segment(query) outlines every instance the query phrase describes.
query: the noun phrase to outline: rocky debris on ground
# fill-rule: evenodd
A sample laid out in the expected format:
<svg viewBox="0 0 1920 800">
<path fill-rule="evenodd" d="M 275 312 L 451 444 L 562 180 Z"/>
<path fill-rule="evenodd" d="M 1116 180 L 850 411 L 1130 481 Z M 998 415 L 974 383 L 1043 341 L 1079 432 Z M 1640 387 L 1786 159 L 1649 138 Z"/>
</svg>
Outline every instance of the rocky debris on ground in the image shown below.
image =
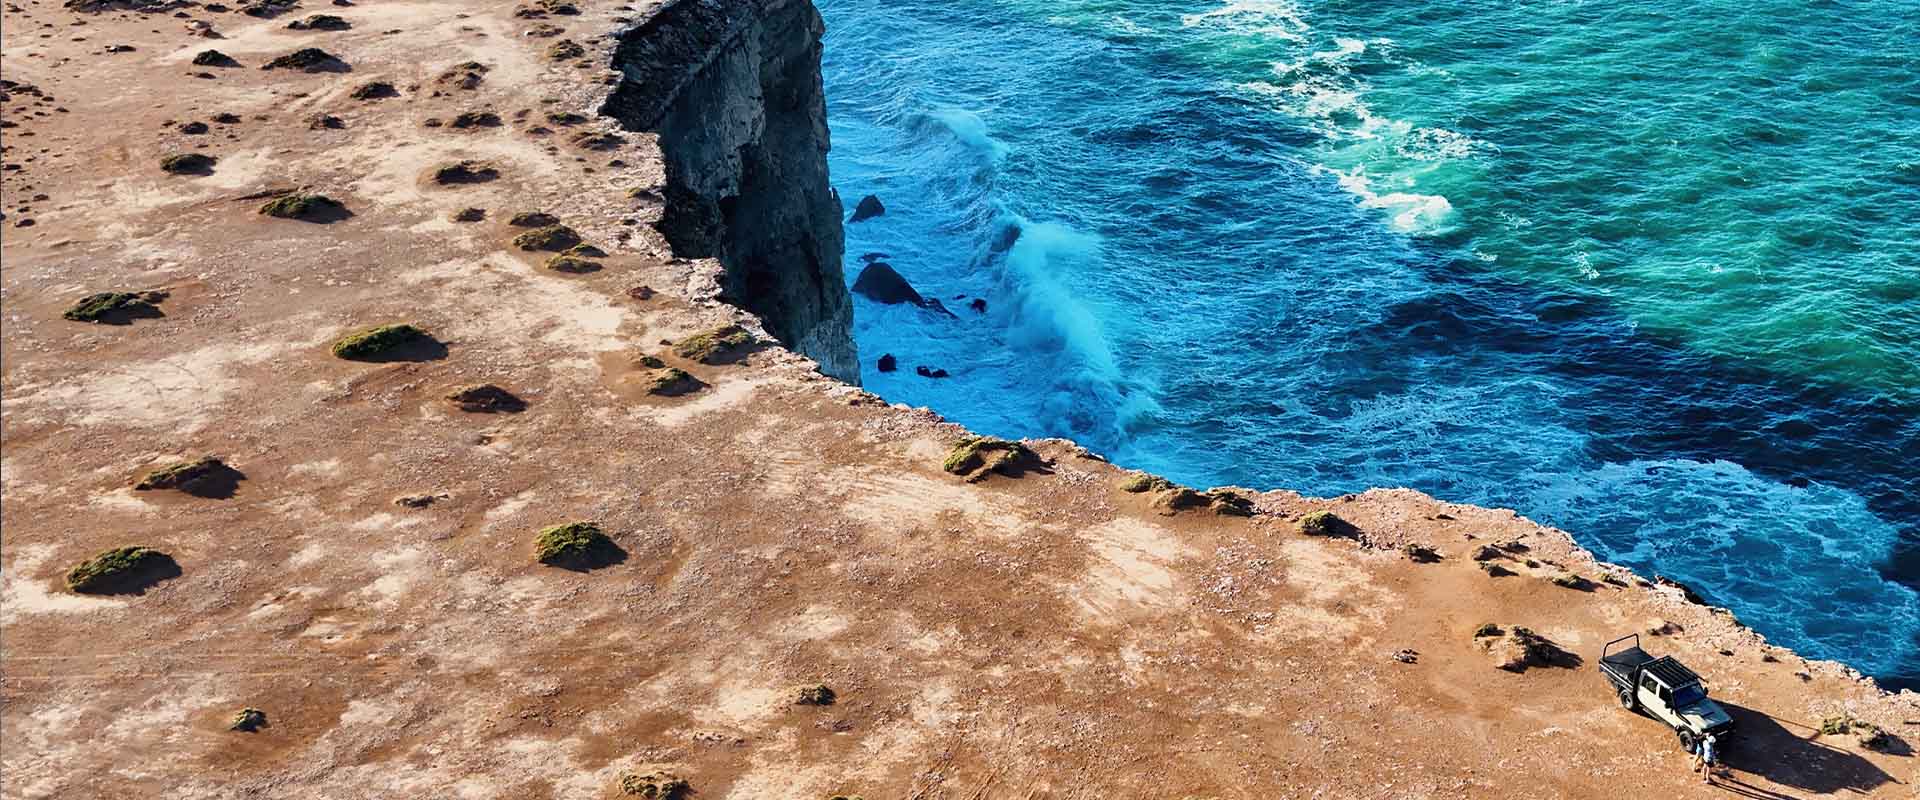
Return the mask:
<svg viewBox="0 0 1920 800">
<path fill-rule="evenodd" d="M 1476 641 L 1491 657 L 1496 668 L 1512 672 L 1525 672 L 1528 668 L 1557 666 L 1575 666 L 1570 661 L 1578 658 L 1566 652 L 1544 637 L 1524 627 L 1514 626 L 1503 633 L 1476 637 Z"/>
<path fill-rule="evenodd" d="M 490 67 L 477 61 L 467 61 L 448 68 L 435 78 L 435 84 L 461 90 L 474 90 L 484 81 L 486 73 L 490 72 Z"/>
<path fill-rule="evenodd" d="M 400 93 L 392 83 L 385 81 L 370 81 L 359 86 L 350 92 L 349 97 L 358 100 L 373 100 L 397 97 Z"/>
<path fill-rule="evenodd" d="M 499 115 L 495 112 L 482 110 L 463 112 L 456 115 L 448 125 L 456 129 L 465 129 L 479 127 L 500 127 L 503 123 Z"/>
<path fill-rule="evenodd" d="M 239 61 L 220 51 L 212 49 L 200 51 L 190 62 L 197 66 L 223 67 L 228 68 L 241 67 L 242 65 Z"/>
<path fill-rule="evenodd" d="M 491 181 L 499 178 L 499 170 L 492 165 L 484 162 L 469 160 L 463 160 L 458 162 L 441 166 L 434 171 L 432 181 L 437 184 L 444 185 L 472 184 Z"/>
<path fill-rule="evenodd" d="M 270 19 L 298 8 L 299 4 L 297 0 L 255 0 L 239 6 L 239 12 L 245 15 L 265 19 Z"/>
<path fill-rule="evenodd" d="M 337 15 L 325 14 L 314 14 L 303 19 L 291 22 L 286 27 L 292 30 L 340 31 L 348 30 L 352 27 L 349 21 Z"/>
<path fill-rule="evenodd" d="M 463 411 L 475 413 L 517 413 L 525 410 L 527 405 L 524 400 L 505 389 L 493 384 L 476 384 L 459 388 L 447 395 L 447 399 Z"/>
<path fill-rule="evenodd" d="M 406 508 L 415 509 L 427 508 L 438 502 L 449 499 L 450 495 L 443 493 L 423 493 L 417 494 L 404 495 L 394 498 L 394 505 Z"/>
<path fill-rule="evenodd" d="M 310 73 L 331 72 L 344 72 L 350 70 L 350 66 L 343 60 L 321 49 L 308 47 L 300 49 L 291 53 L 274 58 L 260 68 L 264 70 L 289 69 Z"/>
<path fill-rule="evenodd" d="M 583 131 L 571 137 L 569 141 L 572 145 L 589 151 L 605 152 L 615 150 L 622 146 L 625 142 L 624 138 L 612 133 L 589 131 Z"/>
</svg>

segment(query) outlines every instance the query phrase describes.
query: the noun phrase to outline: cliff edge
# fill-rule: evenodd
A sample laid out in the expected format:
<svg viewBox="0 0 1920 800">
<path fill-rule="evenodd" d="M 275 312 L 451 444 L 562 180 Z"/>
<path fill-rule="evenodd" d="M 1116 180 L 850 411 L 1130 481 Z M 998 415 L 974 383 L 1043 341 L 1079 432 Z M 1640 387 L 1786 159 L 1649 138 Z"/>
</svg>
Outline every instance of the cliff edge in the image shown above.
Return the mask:
<svg viewBox="0 0 1920 800">
<path fill-rule="evenodd" d="M 1910 797 L 1916 696 L 1887 694 L 1840 665 L 1800 659 L 1684 593 L 1596 561 L 1562 533 L 1514 516 L 1393 489 L 1335 498 L 1178 488 L 1118 469 L 1064 441 L 996 443 L 820 374 L 852 375 L 836 201 L 825 183 L 816 14 L 804 0 L 642 2 L 363 0 L 333 6 L 262 0 L 236 7 L 177 0 L 16 0 L 0 9 L 5 80 L 0 382 L 0 796 L 49 797 L 908 799 L 1714 797 L 1660 723 L 1619 709 L 1592 664 L 1604 642 L 1631 632 L 1704 674 L 1741 729 L 1725 751 L 1733 793 L 1748 797 Z"/>
<path fill-rule="evenodd" d="M 602 110 L 629 130 L 657 132 L 666 176 L 664 216 L 658 224 L 677 255 L 718 259 L 725 267 L 725 299 L 759 315 L 770 333 L 793 349 L 816 360 L 826 374 L 858 385 L 859 367 L 851 332 L 851 308 L 843 275 L 842 206 L 828 182 L 826 155 L 830 146 L 820 68 L 822 19 L 807 0 L 679 0 L 662 5 L 642 22 L 620 33 L 612 62 L 622 77 Z"/>
</svg>

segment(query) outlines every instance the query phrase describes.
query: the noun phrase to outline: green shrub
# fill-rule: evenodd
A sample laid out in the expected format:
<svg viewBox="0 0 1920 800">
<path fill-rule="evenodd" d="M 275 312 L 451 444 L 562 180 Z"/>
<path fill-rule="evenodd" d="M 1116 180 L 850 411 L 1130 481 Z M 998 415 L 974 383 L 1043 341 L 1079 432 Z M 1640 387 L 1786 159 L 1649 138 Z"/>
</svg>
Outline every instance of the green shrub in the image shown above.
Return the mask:
<svg viewBox="0 0 1920 800">
<path fill-rule="evenodd" d="M 798 687 L 795 691 L 795 704 L 800 705 L 826 706 L 834 704 L 837 694 L 830 688 L 823 684 L 811 684 Z"/>
<path fill-rule="evenodd" d="M 644 774 L 627 774 L 622 777 L 620 783 L 621 792 L 626 795 L 640 797 L 649 800 L 680 800 L 690 789 L 689 783 L 685 780 L 664 772 L 651 772 Z"/>
<path fill-rule="evenodd" d="M 736 325 L 726 325 L 690 336 L 675 344 L 673 348 L 674 353 L 680 357 L 706 364 L 717 364 L 754 343 L 755 339 L 751 333 Z"/>
<path fill-rule="evenodd" d="M 260 207 L 259 213 L 277 218 L 303 220 L 312 220 L 339 214 L 345 210 L 344 204 L 323 195 L 301 192 L 294 192 L 271 199 Z"/>
<path fill-rule="evenodd" d="M 1353 526 L 1332 512 L 1328 511 L 1314 511 L 1306 514 L 1299 520 L 1298 526 L 1301 533 L 1316 536 L 1334 536 L 1345 535 L 1353 530 Z"/>
<path fill-rule="evenodd" d="M 601 264 L 587 259 L 574 256 L 561 254 L 553 256 L 547 260 L 545 266 L 555 271 L 572 274 L 582 274 L 594 272 L 601 269 Z"/>
<path fill-rule="evenodd" d="M 131 318 L 161 316 L 157 304 L 167 298 L 167 293 L 158 291 L 137 292 L 104 292 L 87 295 L 63 313 L 65 319 L 92 323 L 113 322 Z"/>
<path fill-rule="evenodd" d="M 1251 517 L 1254 513 L 1254 507 L 1251 500 L 1235 492 L 1229 490 L 1216 488 L 1205 493 L 1214 512 L 1219 515 L 1226 516 Z"/>
<path fill-rule="evenodd" d="M 1417 563 L 1432 563 L 1440 561 L 1442 557 L 1435 549 L 1425 545 L 1409 543 L 1402 548 L 1402 552 L 1411 560 Z"/>
<path fill-rule="evenodd" d="M 267 725 L 267 718 L 265 712 L 254 708 L 245 708 L 236 714 L 230 724 L 229 731 L 254 732 Z"/>
<path fill-rule="evenodd" d="M 526 402 L 521 398 L 502 388 L 492 384 L 479 384 L 462 387 L 447 395 L 447 399 L 464 411 L 476 413 L 494 413 L 498 412 L 515 413 L 525 410 Z"/>
<path fill-rule="evenodd" d="M 229 469 L 220 459 L 210 456 L 205 456 L 195 460 L 178 463 L 150 472 L 132 487 L 139 491 L 176 489 L 192 493 L 218 478 Z"/>
<path fill-rule="evenodd" d="M 1578 590 L 1584 590 L 1594 585 L 1584 577 L 1576 574 L 1560 574 L 1550 580 L 1553 584 L 1560 587 Z"/>
<path fill-rule="evenodd" d="M 99 591 L 110 587 L 116 583 L 135 577 L 141 571 L 169 560 L 163 552 L 140 546 L 128 546 L 108 550 L 74 566 L 66 573 L 65 583 L 70 590 L 83 593 Z"/>
<path fill-rule="evenodd" d="M 426 332 L 410 324 L 390 324 L 365 329 L 351 333 L 335 341 L 331 348 L 332 355 L 341 359 L 354 360 L 376 357 L 393 349 L 430 338 Z"/>
<path fill-rule="evenodd" d="M 538 562 L 570 569 L 588 569 L 609 563 L 618 551 L 617 547 L 596 524 L 589 522 L 574 522 L 548 528 L 541 531 L 535 542 L 535 554 Z"/>
<path fill-rule="evenodd" d="M 435 171 L 433 181 L 438 184 L 446 185 L 480 183 L 495 180 L 499 175 L 499 170 L 490 164 L 471 160 L 464 160 L 442 166 Z"/>
<path fill-rule="evenodd" d="M 489 111 L 468 111 L 455 115 L 449 126 L 456 129 L 463 129 L 477 127 L 499 127 L 504 123 L 497 113 Z"/>
<path fill-rule="evenodd" d="M 525 251 L 544 251 L 557 252 L 564 251 L 581 243 L 581 239 L 577 232 L 564 225 L 554 224 L 528 231 L 517 235 L 512 241 L 513 246 Z"/>
<path fill-rule="evenodd" d="M 697 390 L 703 386 L 700 381 L 685 371 L 675 368 L 658 369 L 649 377 L 646 384 L 648 394 L 669 397 L 687 394 Z"/>
<path fill-rule="evenodd" d="M 1174 488 L 1172 483 L 1163 478 L 1145 473 L 1134 473 L 1122 481 L 1119 486 L 1121 490 L 1130 493 L 1141 493 L 1163 491 Z"/>
<path fill-rule="evenodd" d="M 515 227 L 539 228 L 561 224 L 559 218 L 551 214 L 540 212 L 520 212 L 510 218 L 508 224 Z"/>
<path fill-rule="evenodd" d="M 956 444 L 943 462 L 942 469 L 949 473 L 966 477 L 969 482 L 976 482 L 995 472 L 1007 472 L 1017 468 L 1022 464 L 1039 460 L 1037 455 L 1023 444 L 991 437 L 969 437 Z"/>
<path fill-rule="evenodd" d="M 160 168 L 166 172 L 176 174 L 204 174 L 210 172 L 217 162 L 215 157 L 198 153 L 183 153 L 169 155 L 161 159 Z"/>
</svg>

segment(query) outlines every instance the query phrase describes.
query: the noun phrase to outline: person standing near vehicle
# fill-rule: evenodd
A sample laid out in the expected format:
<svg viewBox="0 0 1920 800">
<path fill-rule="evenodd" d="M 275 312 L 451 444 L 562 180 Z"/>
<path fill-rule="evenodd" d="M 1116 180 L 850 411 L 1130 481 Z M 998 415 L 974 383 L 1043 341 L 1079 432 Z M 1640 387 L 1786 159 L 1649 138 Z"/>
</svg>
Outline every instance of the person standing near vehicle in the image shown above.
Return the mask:
<svg viewBox="0 0 1920 800">
<path fill-rule="evenodd" d="M 1703 776 L 1703 781 L 1708 784 L 1714 784 L 1714 773 L 1717 757 L 1716 747 L 1718 738 L 1713 734 L 1709 733 L 1700 739 L 1698 743 L 1697 759 Z"/>
</svg>

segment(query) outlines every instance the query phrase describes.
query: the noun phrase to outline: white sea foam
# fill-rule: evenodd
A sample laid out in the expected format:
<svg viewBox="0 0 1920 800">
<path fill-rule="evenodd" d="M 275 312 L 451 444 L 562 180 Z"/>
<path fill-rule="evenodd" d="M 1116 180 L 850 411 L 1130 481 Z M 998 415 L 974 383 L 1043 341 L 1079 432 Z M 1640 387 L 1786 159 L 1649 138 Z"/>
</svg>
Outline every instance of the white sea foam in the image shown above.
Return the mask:
<svg viewBox="0 0 1920 800">
<path fill-rule="evenodd" d="M 1184 15 L 1181 20 L 1184 27 L 1217 27 L 1239 34 L 1263 35 L 1296 42 L 1305 42 L 1310 28 L 1300 7 L 1291 0 L 1228 0 L 1219 7 L 1202 13 Z"/>
<path fill-rule="evenodd" d="M 989 134 L 986 122 L 977 113 L 959 109 L 940 109 L 929 112 L 930 116 L 951 132 L 958 140 L 970 147 L 988 154 L 996 163 L 1005 157 L 1008 151 L 1007 146 Z"/>
<path fill-rule="evenodd" d="M 1336 175 L 1340 187 L 1359 198 L 1363 207 L 1383 210 L 1396 230 L 1411 234 L 1433 233 L 1444 228 L 1453 214 L 1453 206 L 1444 196 L 1405 191 L 1377 192 L 1362 167 L 1349 172 L 1330 171 Z"/>
</svg>

